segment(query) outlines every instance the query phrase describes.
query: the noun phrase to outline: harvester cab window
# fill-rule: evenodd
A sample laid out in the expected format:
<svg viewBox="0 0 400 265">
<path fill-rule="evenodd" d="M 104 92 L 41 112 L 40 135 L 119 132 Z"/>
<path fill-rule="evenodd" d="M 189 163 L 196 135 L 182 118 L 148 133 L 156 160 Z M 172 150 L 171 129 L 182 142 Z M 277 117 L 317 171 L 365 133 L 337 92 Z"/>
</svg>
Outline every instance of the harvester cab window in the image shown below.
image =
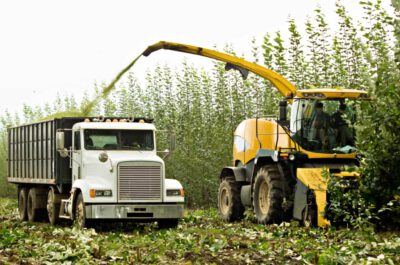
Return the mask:
<svg viewBox="0 0 400 265">
<path fill-rule="evenodd" d="M 85 150 L 132 150 L 147 151 L 154 150 L 154 136 L 153 131 L 149 130 L 112 130 L 104 129 L 106 130 L 94 129 L 87 129 L 84 131 L 85 139 Z"/>
<path fill-rule="evenodd" d="M 305 149 L 311 151 L 323 153 L 346 153 L 355 151 L 354 144 L 355 136 L 353 126 L 355 119 L 355 111 L 351 106 L 353 102 L 347 102 L 343 99 L 320 100 L 308 99 L 296 99 L 293 105 L 291 121 L 291 127 L 292 137 Z"/>
</svg>

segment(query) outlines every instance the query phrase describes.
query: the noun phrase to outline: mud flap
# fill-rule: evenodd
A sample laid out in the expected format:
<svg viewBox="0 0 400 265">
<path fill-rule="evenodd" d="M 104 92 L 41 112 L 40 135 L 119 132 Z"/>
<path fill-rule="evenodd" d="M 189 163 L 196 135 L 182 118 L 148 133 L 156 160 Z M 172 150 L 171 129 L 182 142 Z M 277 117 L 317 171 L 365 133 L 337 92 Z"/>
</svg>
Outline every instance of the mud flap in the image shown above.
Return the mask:
<svg viewBox="0 0 400 265">
<path fill-rule="evenodd" d="M 296 190 L 294 206 L 294 214 L 293 214 L 296 219 L 301 219 L 301 213 L 304 208 L 307 204 L 307 190 L 309 189 L 314 192 L 317 208 L 317 223 L 319 227 L 325 227 L 330 225 L 330 222 L 324 217 L 325 213 L 325 209 L 327 202 L 327 180 L 322 176 L 323 168 L 297 168 L 297 178 L 299 182 L 296 186 Z"/>
</svg>

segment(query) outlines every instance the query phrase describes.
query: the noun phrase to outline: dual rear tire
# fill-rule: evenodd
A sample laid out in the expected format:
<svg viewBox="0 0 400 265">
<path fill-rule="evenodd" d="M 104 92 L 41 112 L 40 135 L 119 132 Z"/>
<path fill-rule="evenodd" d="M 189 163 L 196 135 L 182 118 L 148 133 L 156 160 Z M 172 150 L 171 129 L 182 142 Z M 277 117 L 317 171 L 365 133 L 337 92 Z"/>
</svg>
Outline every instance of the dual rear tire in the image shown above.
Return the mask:
<svg viewBox="0 0 400 265">
<path fill-rule="evenodd" d="M 18 204 L 19 216 L 21 221 L 28 221 L 33 222 L 37 221 L 46 220 L 46 210 L 44 207 L 45 204 L 43 196 L 44 196 L 42 190 L 33 187 L 31 188 L 23 187 L 19 189 L 18 196 Z"/>
</svg>

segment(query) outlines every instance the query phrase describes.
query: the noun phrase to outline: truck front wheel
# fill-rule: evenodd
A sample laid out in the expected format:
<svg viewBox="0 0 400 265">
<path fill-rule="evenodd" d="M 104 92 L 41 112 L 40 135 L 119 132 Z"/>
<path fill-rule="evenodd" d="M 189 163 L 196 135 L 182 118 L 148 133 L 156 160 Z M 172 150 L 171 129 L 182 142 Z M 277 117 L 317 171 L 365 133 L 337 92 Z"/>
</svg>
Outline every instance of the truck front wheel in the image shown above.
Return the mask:
<svg viewBox="0 0 400 265">
<path fill-rule="evenodd" d="M 89 221 L 86 217 L 85 203 L 84 203 L 82 194 L 80 192 L 79 194 L 76 201 L 75 208 L 74 218 L 78 226 L 78 227 L 82 228 L 89 227 Z"/>
<path fill-rule="evenodd" d="M 28 220 L 27 209 L 27 195 L 28 191 L 27 188 L 22 188 L 19 190 L 18 199 L 18 204 L 19 216 L 21 221 L 26 221 Z"/>
<path fill-rule="evenodd" d="M 56 203 L 55 193 L 53 189 L 49 189 L 47 196 L 47 208 L 48 218 L 51 224 L 53 225 L 57 224 L 59 220 L 60 204 L 61 203 Z"/>
<path fill-rule="evenodd" d="M 257 221 L 264 224 L 271 223 L 280 223 L 284 218 L 285 213 L 282 208 L 283 196 L 283 184 L 284 184 L 277 167 L 273 165 L 266 165 L 261 168 L 256 175 L 253 192 L 253 202 L 254 210 L 256 217 Z"/>
<path fill-rule="evenodd" d="M 223 220 L 231 222 L 243 219 L 244 215 L 244 211 L 245 209 L 241 202 L 240 193 L 240 185 L 235 181 L 234 177 L 229 176 L 231 177 L 227 177 L 221 181 L 218 191 L 218 206 L 219 214 Z"/>
</svg>

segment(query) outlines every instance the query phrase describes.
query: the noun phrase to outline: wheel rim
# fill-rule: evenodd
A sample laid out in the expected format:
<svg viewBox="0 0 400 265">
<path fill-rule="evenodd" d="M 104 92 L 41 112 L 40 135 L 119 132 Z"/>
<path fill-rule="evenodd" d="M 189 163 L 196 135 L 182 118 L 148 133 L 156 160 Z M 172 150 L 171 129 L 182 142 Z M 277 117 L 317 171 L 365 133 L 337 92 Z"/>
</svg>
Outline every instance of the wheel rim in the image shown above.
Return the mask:
<svg viewBox="0 0 400 265">
<path fill-rule="evenodd" d="M 223 188 L 220 192 L 220 207 L 221 213 L 225 215 L 226 214 L 228 213 L 230 206 L 229 193 L 227 189 L 225 188 Z"/>
<path fill-rule="evenodd" d="M 303 221 L 304 227 L 311 227 L 312 225 L 312 213 L 308 207 L 304 210 L 303 215 Z"/>
<path fill-rule="evenodd" d="M 309 217 L 309 216 L 305 218 L 307 219 L 304 219 L 304 226 L 308 228 L 309 227 L 311 227 L 311 223 L 312 223 Z"/>
<path fill-rule="evenodd" d="M 54 203 L 53 194 L 52 190 L 51 189 L 48 193 L 47 204 L 47 209 L 49 220 L 52 220 L 54 212 L 53 203 Z"/>
<path fill-rule="evenodd" d="M 258 195 L 259 202 L 259 207 L 262 214 L 264 215 L 268 213 L 269 205 L 269 193 L 268 184 L 264 181 L 263 181 L 259 189 L 259 197 Z"/>
<path fill-rule="evenodd" d="M 76 207 L 76 218 L 77 222 L 79 225 L 79 226 L 83 227 L 84 217 L 84 212 L 83 203 L 81 202 L 80 201 Z"/>
</svg>

